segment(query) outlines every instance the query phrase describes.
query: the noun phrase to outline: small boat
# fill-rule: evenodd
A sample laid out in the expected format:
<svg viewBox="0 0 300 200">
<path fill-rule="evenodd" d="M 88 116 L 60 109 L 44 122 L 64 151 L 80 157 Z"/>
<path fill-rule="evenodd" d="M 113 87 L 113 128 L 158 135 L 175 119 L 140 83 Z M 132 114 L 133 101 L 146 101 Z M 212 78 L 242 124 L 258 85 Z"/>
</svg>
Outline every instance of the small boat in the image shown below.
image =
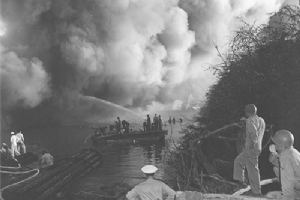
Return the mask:
<svg viewBox="0 0 300 200">
<path fill-rule="evenodd" d="M 156 130 L 158 131 L 146 131 L 148 132 L 140 131 L 133 131 L 129 133 L 125 134 L 127 133 L 120 134 L 114 133 L 106 135 L 93 135 L 92 137 L 92 141 L 95 142 L 102 142 L 100 141 L 109 142 L 134 142 L 132 143 L 139 142 L 158 141 L 164 141 L 165 137 L 168 133 L 168 131 L 166 130 L 160 130 L 162 131 Z"/>
</svg>

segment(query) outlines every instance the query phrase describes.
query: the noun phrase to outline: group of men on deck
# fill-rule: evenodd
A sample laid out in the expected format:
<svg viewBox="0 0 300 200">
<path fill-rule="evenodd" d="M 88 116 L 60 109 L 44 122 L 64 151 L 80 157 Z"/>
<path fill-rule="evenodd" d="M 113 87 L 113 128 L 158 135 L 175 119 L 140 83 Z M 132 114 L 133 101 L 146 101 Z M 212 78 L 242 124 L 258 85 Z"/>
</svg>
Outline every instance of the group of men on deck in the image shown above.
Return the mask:
<svg viewBox="0 0 300 200">
<path fill-rule="evenodd" d="M 130 125 L 128 121 L 124 120 L 121 121 L 120 117 L 117 117 L 117 121 L 115 121 L 115 126 L 117 133 L 125 133 L 125 134 L 129 133 L 130 129 L 129 130 Z"/>
<path fill-rule="evenodd" d="M 144 132 L 155 131 L 162 131 L 162 120 L 161 115 L 156 116 L 158 115 L 156 114 L 154 115 L 152 123 L 151 124 L 151 119 L 149 114 L 148 114 L 146 119 L 143 123 L 143 128 Z"/>
<path fill-rule="evenodd" d="M 254 104 L 250 104 L 245 107 L 245 112 L 246 118 L 243 119 L 246 125 L 246 133 L 245 144 L 242 152 L 238 155 L 234 161 L 234 166 L 233 179 L 239 182 L 242 186 L 246 186 L 245 181 L 245 168 L 247 172 L 249 182 L 251 187 L 251 192 L 247 195 L 256 196 L 261 196 L 260 173 L 258 163 L 259 156 L 262 151 L 262 142 L 265 130 L 265 120 L 257 115 L 257 109 Z M 276 199 L 293 200 L 300 200 L 300 152 L 293 147 L 294 141 L 294 136 L 289 130 L 279 130 L 272 137 L 273 144 L 270 145 L 270 161 L 274 166 L 274 171 L 281 183 L 281 190 L 276 197 Z M 158 169 L 152 165 L 146 165 L 141 169 L 147 178 L 145 181 L 139 184 L 126 194 L 128 200 L 140 199 L 147 200 L 153 200 L 174 199 L 176 195 L 175 191 L 161 181 L 155 180 L 153 176 Z M 148 114 L 147 121 L 151 122 Z"/>
</svg>

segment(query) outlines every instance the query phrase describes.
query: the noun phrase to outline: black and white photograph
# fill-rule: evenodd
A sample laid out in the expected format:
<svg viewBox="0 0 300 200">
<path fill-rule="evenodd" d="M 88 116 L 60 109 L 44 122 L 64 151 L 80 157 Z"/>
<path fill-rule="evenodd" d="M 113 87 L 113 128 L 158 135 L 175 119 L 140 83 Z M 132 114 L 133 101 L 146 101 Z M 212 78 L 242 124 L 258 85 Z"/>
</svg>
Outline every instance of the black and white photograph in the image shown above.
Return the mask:
<svg viewBox="0 0 300 200">
<path fill-rule="evenodd" d="M 0 200 L 226 200 L 300 200 L 300 0 L 0 0 L 0 174 Z"/>
</svg>

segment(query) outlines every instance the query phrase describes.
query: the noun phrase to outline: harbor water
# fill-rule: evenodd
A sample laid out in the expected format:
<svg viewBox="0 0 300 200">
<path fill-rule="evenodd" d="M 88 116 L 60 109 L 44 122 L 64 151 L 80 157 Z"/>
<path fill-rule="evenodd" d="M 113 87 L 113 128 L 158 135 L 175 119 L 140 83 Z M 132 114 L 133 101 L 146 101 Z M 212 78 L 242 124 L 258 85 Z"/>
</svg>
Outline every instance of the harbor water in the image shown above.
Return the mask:
<svg viewBox="0 0 300 200">
<path fill-rule="evenodd" d="M 171 147 L 177 142 L 181 135 L 181 124 L 177 123 L 171 126 L 168 124 L 163 128 L 169 130 L 165 142 L 149 143 L 129 143 L 124 144 L 116 143 L 94 146 L 97 149 L 103 154 L 103 163 L 100 167 L 81 179 L 72 185 L 72 190 L 77 191 L 93 192 L 97 193 L 99 188 L 119 183 L 125 183 L 131 187 L 143 181 L 144 177 L 140 169 L 143 165 L 150 164 L 156 165 L 159 169 L 159 170 L 155 177 L 162 180 L 171 186 L 175 184 L 174 180 L 176 180 L 174 169 L 168 165 L 168 157 Z M 55 160 L 59 160 L 74 154 L 84 148 L 90 147 L 91 143 L 88 139 L 91 134 L 93 134 L 94 130 L 88 127 L 80 126 L 60 126 L 58 127 L 44 128 L 28 130 L 24 130 L 25 141 L 31 149 L 39 149 L 46 148 L 55 158 Z"/>
</svg>

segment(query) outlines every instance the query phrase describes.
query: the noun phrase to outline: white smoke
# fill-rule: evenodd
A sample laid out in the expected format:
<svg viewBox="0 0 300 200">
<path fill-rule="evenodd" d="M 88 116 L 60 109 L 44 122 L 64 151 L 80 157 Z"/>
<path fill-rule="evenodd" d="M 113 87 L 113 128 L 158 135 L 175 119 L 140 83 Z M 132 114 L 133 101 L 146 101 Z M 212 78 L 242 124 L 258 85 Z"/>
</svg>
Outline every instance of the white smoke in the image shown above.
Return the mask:
<svg viewBox="0 0 300 200">
<path fill-rule="evenodd" d="M 240 17 L 251 23 L 261 24 L 267 22 L 271 13 L 277 11 L 282 4 L 283 0 L 153 0 L 63 0 L 26 0 L 22 1 L 10 0 L 2 3 L 3 20 L 7 25 L 7 34 L 1 38 L 1 43 L 6 50 L 2 51 L 1 66 L 2 91 L 5 102 L 12 104 L 20 103 L 26 106 L 34 107 L 50 96 L 57 105 L 80 106 L 75 98 L 85 96 L 92 96 L 129 107 L 161 108 L 165 105 L 172 110 L 173 101 L 186 102 L 191 93 L 196 100 L 204 96 L 205 92 L 214 79 L 210 72 L 205 71 L 206 67 L 219 61 L 213 44 L 217 44 L 222 52 L 226 51 L 226 46 L 232 37 L 233 31 L 239 27 Z M 88 101 L 96 103 L 102 101 Z"/>
<path fill-rule="evenodd" d="M 188 13 L 189 17 L 190 27 L 196 34 L 197 50 L 203 54 L 206 53 L 210 54 L 214 49 L 214 44 L 221 46 L 228 44 L 235 30 L 237 29 L 242 19 L 243 20 L 249 23 L 258 25 L 263 23 L 267 23 L 271 14 L 279 10 L 284 0 L 221 0 L 223 1 L 215 0 L 180 0 L 180 6 Z"/>
<path fill-rule="evenodd" d="M 25 58 L 20 58 L 16 53 L 12 52 L 5 52 L 2 48 L 0 51 L 0 66 L 1 88 L 2 104 L 5 107 L 9 107 L 14 106 L 18 104 L 24 105 L 26 107 L 33 107 L 39 104 L 49 93 L 49 78 L 46 73 L 44 69 L 41 61 L 37 58 L 33 58 L 29 60 Z"/>
<path fill-rule="evenodd" d="M 80 77 L 80 81 L 79 90 L 86 87 L 98 93 L 97 89 L 106 82 L 109 86 L 105 91 L 112 101 L 125 105 L 134 106 L 136 99 L 142 98 L 146 101 L 155 100 L 159 92 L 159 88 L 182 83 L 191 57 L 190 50 L 195 43 L 194 33 L 188 29 L 188 17 L 185 11 L 178 7 L 176 1 L 162 1 L 158 0 L 152 1 L 140 0 L 142 1 L 119 1 L 115 2 L 107 1 L 95 1 L 96 10 L 80 11 L 76 13 L 78 20 L 69 25 L 61 24 L 59 31 L 63 33 L 67 33 L 67 40 L 61 43 L 61 51 L 66 61 L 70 64 L 77 67 Z M 95 20 L 94 16 L 99 18 L 99 20 Z M 60 14 L 59 16 L 71 17 Z"/>
</svg>

